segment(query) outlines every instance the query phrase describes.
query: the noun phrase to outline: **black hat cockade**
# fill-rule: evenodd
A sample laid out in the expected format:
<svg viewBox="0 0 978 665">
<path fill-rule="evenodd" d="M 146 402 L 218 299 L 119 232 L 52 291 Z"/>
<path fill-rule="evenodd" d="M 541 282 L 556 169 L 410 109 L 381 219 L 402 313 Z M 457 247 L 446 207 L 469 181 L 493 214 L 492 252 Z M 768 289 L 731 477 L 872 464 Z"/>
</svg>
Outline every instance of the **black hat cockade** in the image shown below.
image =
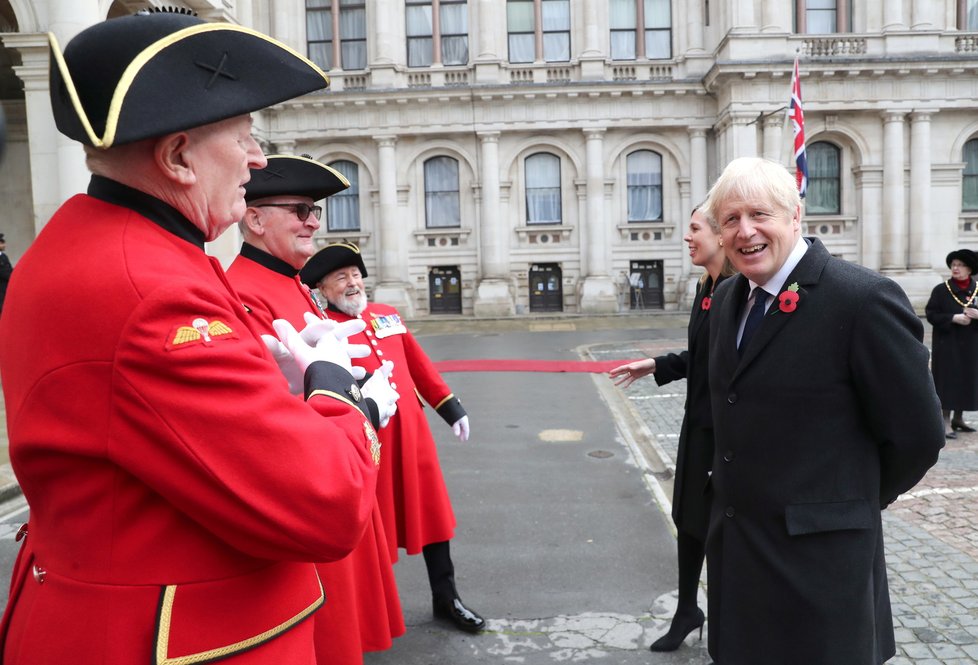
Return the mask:
<svg viewBox="0 0 978 665">
<path fill-rule="evenodd" d="M 247 202 L 273 196 L 293 195 L 307 197 L 316 202 L 348 188 L 351 184 L 340 172 L 307 156 L 285 155 L 268 155 L 267 166 L 262 169 L 251 169 L 251 180 L 245 186 L 246 191 L 245 198 Z"/>
<path fill-rule="evenodd" d="M 187 13 L 152 12 L 111 19 L 95 24 L 73 38 L 62 53 L 54 34 L 48 34 L 51 52 L 50 95 L 57 127 L 64 135 L 96 148 L 104 148 L 201 126 L 247 113 L 329 86 L 328 76 L 314 63 L 285 45 L 251 29 L 227 23 L 210 23 Z"/>
<path fill-rule="evenodd" d="M 946 265 L 950 268 L 952 260 L 956 259 L 968 266 L 972 274 L 978 273 L 978 254 L 969 249 L 959 249 L 949 253 L 946 258 Z"/>
<path fill-rule="evenodd" d="M 358 267 L 362 276 L 367 278 L 367 273 L 359 247 L 351 243 L 338 242 L 329 244 L 310 258 L 300 271 L 299 275 L 302 282 L 311 288 L 315 288 L 324 277 L 334 271 L 345 267 L 354 266 Z"/>
</svg>

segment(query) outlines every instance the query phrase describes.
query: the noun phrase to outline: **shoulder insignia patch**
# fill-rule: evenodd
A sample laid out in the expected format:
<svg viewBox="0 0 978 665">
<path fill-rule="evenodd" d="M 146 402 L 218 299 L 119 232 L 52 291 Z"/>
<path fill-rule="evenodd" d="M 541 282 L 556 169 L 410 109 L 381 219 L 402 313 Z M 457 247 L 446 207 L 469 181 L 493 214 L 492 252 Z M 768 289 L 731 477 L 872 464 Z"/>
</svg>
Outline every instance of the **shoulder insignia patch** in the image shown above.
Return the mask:
<svg viewBox="0 0 978 665">
<path fill-rule="evenodd" d="M 365 421 L 363 424 L 364 426 L 364 430 L 369 442 L 369 449 L 372 460 L 376 466 L 379 466 L 381 458 L 381 444 L 377 434 L 371 423 Z"/>
<path fill-rule="evenodd" d="M 210 346 L 216 341 L 238 338 L 237 334 L 223 321 L 217 320 L 208 322 L 205 318 L 200 317 L 194 319 L 190 325 L 176 325 L 167 338 L 166 349 L 171 350 L 199 345 Z"/>
</svg>

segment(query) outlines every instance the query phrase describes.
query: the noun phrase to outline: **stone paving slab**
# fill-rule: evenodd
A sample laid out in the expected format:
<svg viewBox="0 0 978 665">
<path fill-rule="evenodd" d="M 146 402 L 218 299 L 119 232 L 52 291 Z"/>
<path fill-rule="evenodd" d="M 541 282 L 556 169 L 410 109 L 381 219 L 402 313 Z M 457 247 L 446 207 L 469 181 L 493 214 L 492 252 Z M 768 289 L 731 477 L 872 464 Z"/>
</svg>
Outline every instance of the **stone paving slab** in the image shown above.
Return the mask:
<svg viewBox="0 0 978 665">
<path fill-rule="evenodd" d="M 888 665 L 953 665 L 978 663 L 978 533 L 973 520 L 978 511 L 978 433 L 960 434 L 956 440 L 949 440 L 936 465 L 912 491 L 902 497 L 883 513 L 884 537 L 897 648 L 897 656 L 889 661 Z M 626 390 L 615 389 L 653 436 L 656 444 L 652 448 L 667 456 L 661 463 L 673 473 L 686 392 L 685 380 L 659 387 L 651 377 L 637 381 Z M 673 338 L 637 341 L 630 345 L 595 345 L 586 349 L 594 360 L 607 360 L 650 357 L 686 349 L 685 335 Z M 965 413 L 965 420 L 978 427 L 978 413 Z"/>
</svg>

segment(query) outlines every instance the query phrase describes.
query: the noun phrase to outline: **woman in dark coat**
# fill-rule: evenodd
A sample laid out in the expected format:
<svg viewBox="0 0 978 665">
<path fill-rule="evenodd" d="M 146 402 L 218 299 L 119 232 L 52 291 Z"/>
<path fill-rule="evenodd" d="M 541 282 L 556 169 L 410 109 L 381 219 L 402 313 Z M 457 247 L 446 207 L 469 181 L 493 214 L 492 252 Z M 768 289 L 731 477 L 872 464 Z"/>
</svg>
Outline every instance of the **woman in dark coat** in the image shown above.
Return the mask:
<svg viewBox="0 0 978 665">
<path fill-rule="evenodd" d="M 927 321 L 933 326 L 931 367 L 936 389 L 941 402 L 947 438 L 956 438 L 956 432 L 974 432 L 975 430 L 963 421 L 963 411 L 978 411 L 978 317 L 978 284 L 972 275 L 978 271 L 978 254 L 968 249 L 960 249 L 947 254 L 946 263 L 951 270 L 951 277 L 934 288 L 925 309 Z"/>
<path fill-rule="evenodd" d="M 687 398 L 677 454 L 672 511 L 672 516 L 677 528 L 678 574 L 678 604 L 669 631 L 650 646 L 651 651 L 672 651 L 678 648 L 690 632 L 703 626 L 705 618 L 697 603 L 697 591 L 704 558 L 704 550 L 710 503 L 705 491 L 714 453 L 713 429 L 708 382 L 708 363 L 709 313 L 713 290 L 720 281 L 734 272 L 724 253 L 718 230 L 699 209 L 693 211 L 685 240 L 688 244 L 692 264 L 706 268 L 694 300 L 688 328 L 688 349 L 678 354 L 669 354 L 616 367 L 609 372 L 619 386 L 626 387 L 639 378 L 653 374 L 657 384 L 662 385 L 678 379 L 687 379 Z"/>
</svg>

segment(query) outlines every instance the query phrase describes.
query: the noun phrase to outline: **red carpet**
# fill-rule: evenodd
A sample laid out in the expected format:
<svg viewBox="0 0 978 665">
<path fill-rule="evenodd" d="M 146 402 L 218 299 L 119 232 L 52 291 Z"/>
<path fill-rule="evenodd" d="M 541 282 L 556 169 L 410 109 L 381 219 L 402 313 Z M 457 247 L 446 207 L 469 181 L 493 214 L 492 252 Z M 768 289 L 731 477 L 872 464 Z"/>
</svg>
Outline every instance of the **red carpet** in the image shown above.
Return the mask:
<svg viewBox="0 0 978 665">
<path fill-rule="evenodd" d="M 464 372 L 487 371 L 518 372 L 578 372 L 605 373 L 617 366 L 628 363 L 634 360 L 586 361 L 561 360 L 497 359 L 470 359 L 465 360 L 450 360 L 433 362 L 439 372 Z"/>
</svg>

